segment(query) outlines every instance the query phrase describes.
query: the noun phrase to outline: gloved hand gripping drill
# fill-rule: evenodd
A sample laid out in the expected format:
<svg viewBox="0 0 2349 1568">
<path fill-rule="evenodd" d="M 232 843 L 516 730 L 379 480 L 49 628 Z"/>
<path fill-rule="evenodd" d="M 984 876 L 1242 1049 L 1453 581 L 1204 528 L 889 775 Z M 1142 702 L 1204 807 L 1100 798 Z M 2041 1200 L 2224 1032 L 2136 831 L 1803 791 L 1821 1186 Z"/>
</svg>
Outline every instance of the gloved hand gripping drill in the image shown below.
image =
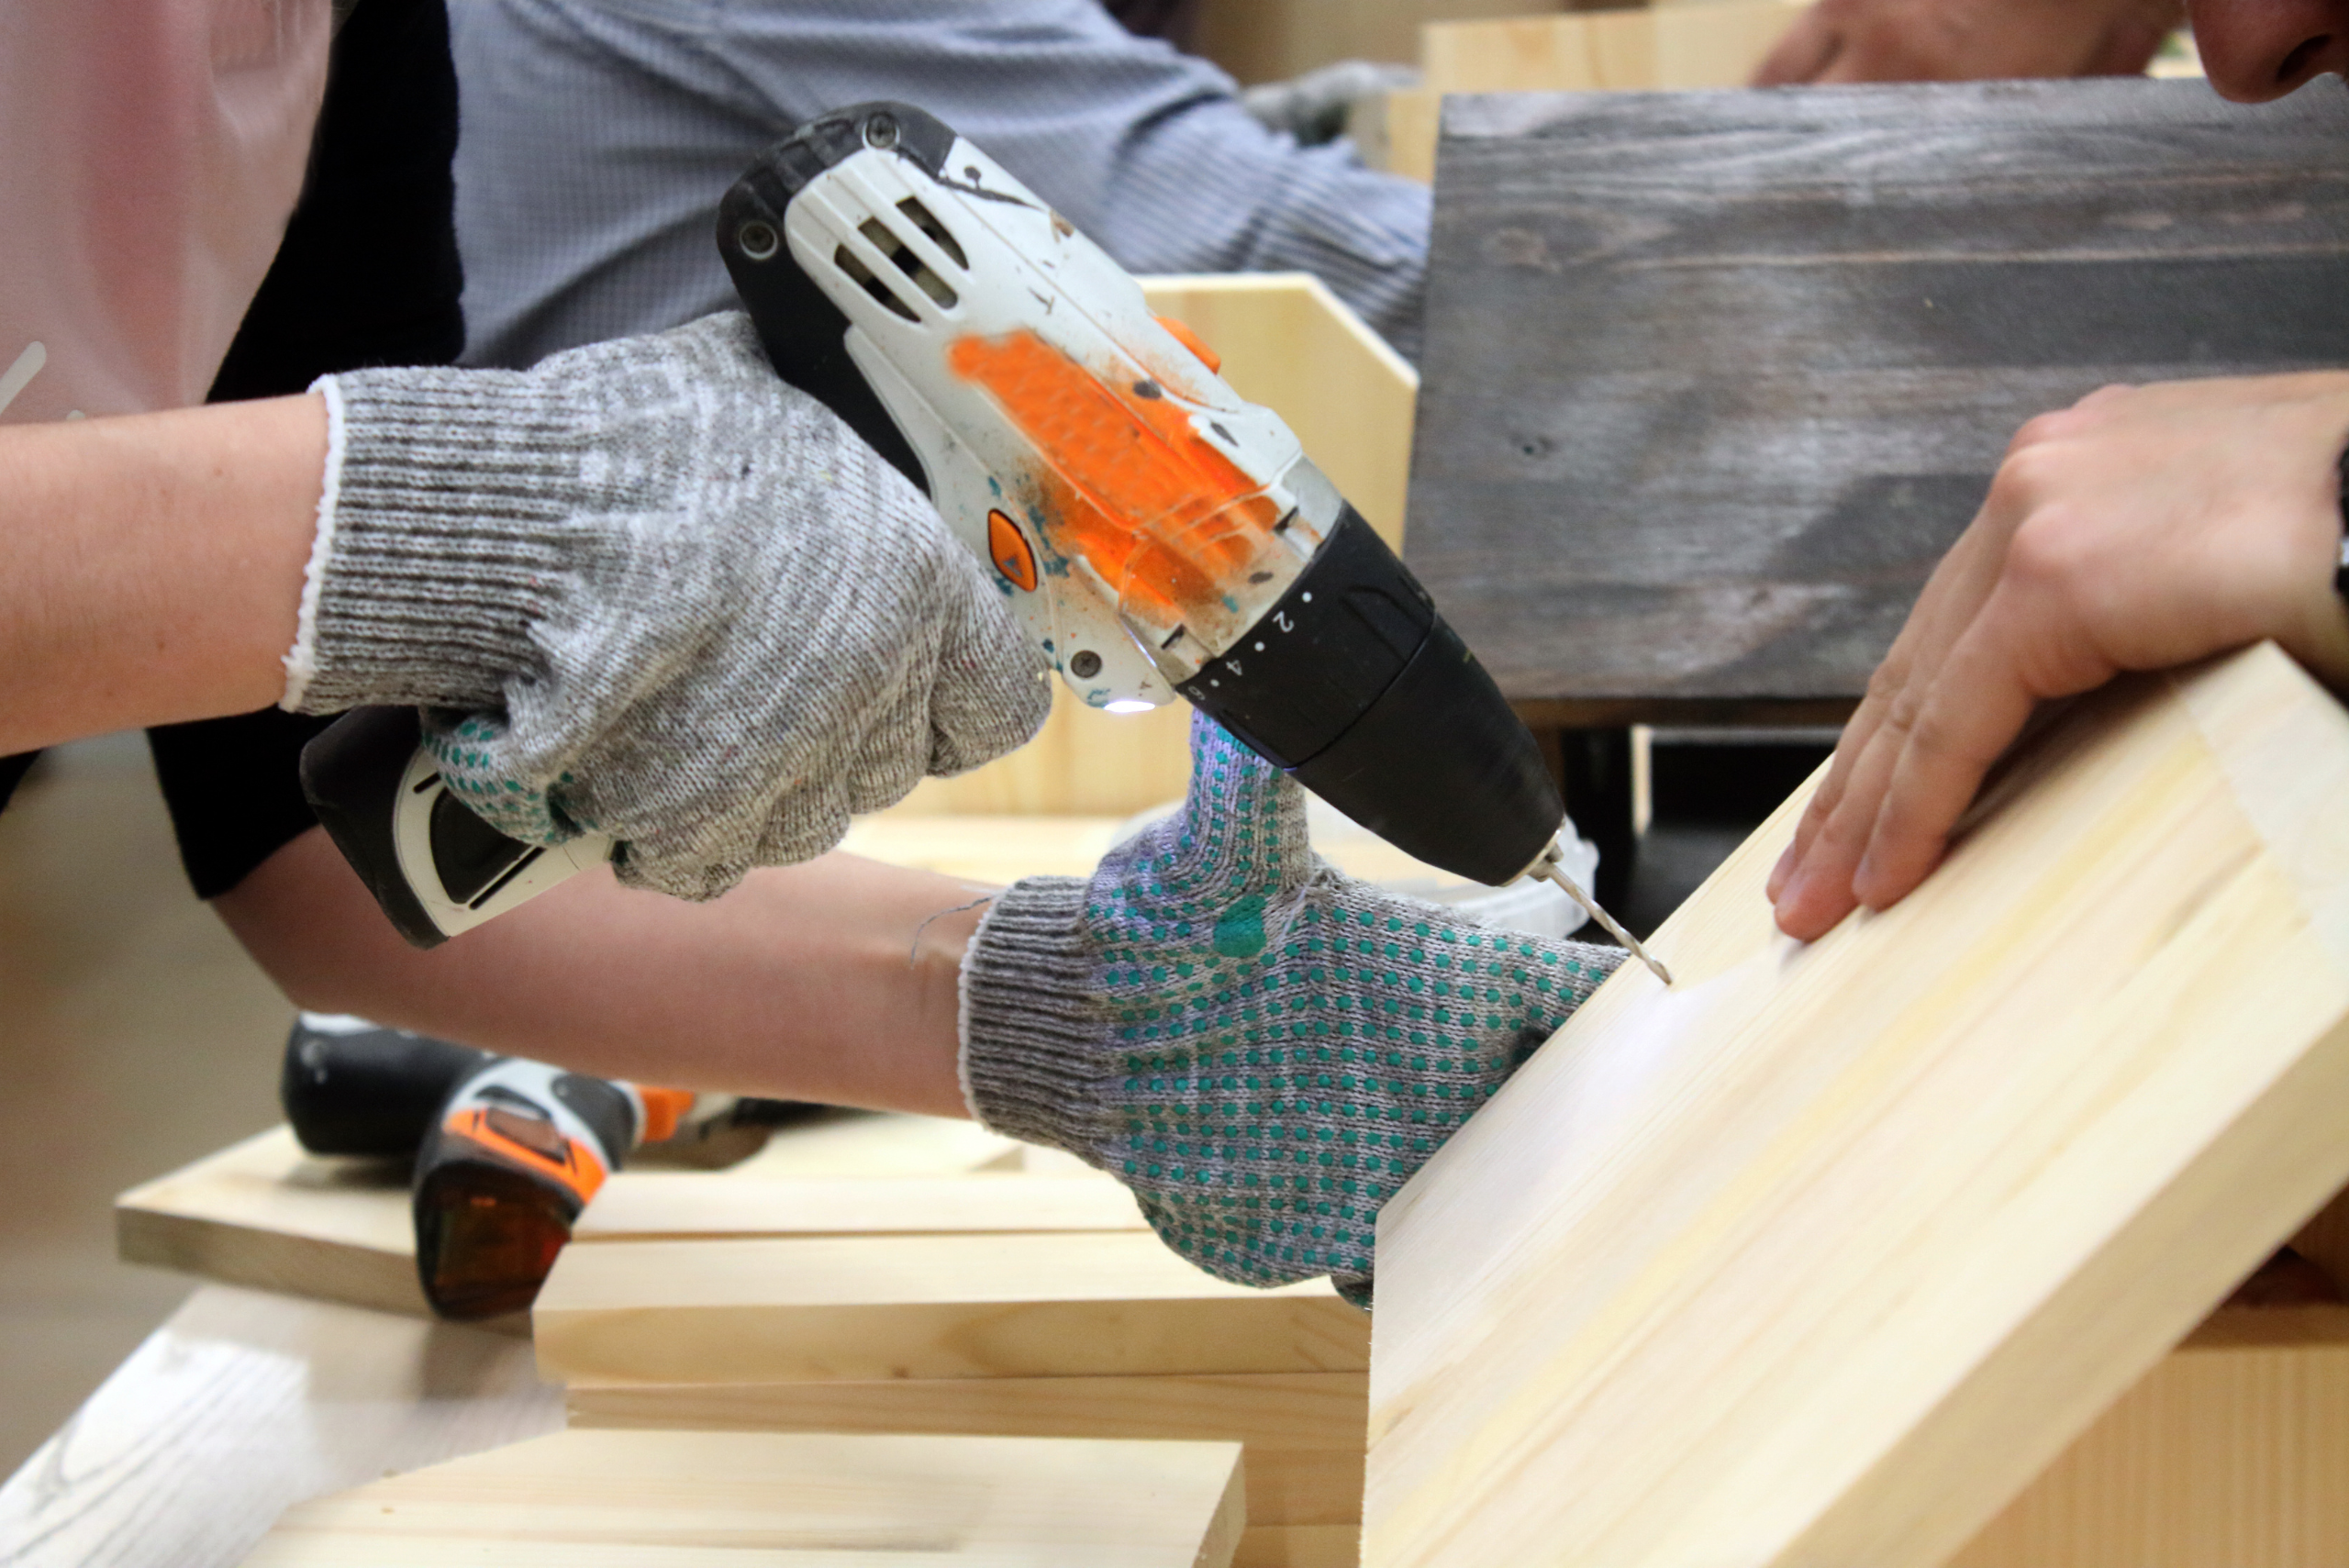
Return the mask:
<svg viewBox="0 0 2349 1568">
<path fill-rule="evenodd" d="M 1135 281 L 1004 171 L 931 117 L 903 105 L 872 103 L 816 119 L 763 156 L 721 204 L 718 244 L 775 371 L 839 416 L 938 506 L 1035 644 L 1090 705 L 1149 706 L 1178 695 L 1370 829 L 1429 863 L 1496 884 L 1533 874 L 1555 880 L 1645 960 L 1644 952 L 1559 867 L 1564 806 L 1528 731 L 1411 574 L 1311 463 L 1278 416 L 1235 396 L 1196 337 L 1149 314 Z M 492 916 L 602 855 L 680 866 L 729 846 L 754 858 L 803 858 L 836 841 L 845 818 L 825 817 L 822 831 L 752 839 L 679 829 L 707 817 L 691 786 L 630 800 L 638 829 L 615 817 L 593 771 L 512 740 L 543 701 L 522 689 L 503 720 L 475 717 L 433 735 L 426 754 L 400 759 L 400 736 L 368 750 L 330 733 L 306 758 L 306 780 L 322 817 L 410 940 L 425 946 Z M 751 705 L 790 671 L 753 665 L 729 688 Z M 729 857 L 698 891 L 720 892 L 748 862 Z M 672 639 L 651 627 L 641 639 L 649 657 Z M 789 704 L 765 696 L 772 717 L 789 725 Z M 674 873 L 659 884 L 692 894 L 692 876 Z"/>
</svg>

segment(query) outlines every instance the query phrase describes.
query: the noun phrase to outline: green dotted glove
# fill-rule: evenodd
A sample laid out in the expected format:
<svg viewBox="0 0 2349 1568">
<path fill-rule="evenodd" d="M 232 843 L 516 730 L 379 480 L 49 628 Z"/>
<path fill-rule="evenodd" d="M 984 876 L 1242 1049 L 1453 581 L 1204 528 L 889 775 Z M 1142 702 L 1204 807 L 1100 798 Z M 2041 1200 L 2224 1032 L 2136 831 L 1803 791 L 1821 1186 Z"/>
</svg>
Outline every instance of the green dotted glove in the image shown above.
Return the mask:
<svg viewBox="0 0 2349 1568">
<path fill-rule="evenodd" d="M 1333 871 L 1310 852 L 1300 787 L 1201 717 L 1193 725 L 1194 773 L 1184 812 L 1111 853 L 1090 879 L 1031 877 L 1005 891 L 983 919 L 963 962 L 963 1074 L 974 1114 L 998 1131 L 1071 1151 L 1133 1187 L 1154 1229 L 1178 1251 L 1221 1278 L 1266 1286 L 1330 1273 L 1354 1299 L 1367 1301 L 1376 1213 L 1405 1180 L 1494 1093 L 1621 961 L 1621 951 L 1483 929 L 1433 905 L 1386 894 Z"/>
</svg>

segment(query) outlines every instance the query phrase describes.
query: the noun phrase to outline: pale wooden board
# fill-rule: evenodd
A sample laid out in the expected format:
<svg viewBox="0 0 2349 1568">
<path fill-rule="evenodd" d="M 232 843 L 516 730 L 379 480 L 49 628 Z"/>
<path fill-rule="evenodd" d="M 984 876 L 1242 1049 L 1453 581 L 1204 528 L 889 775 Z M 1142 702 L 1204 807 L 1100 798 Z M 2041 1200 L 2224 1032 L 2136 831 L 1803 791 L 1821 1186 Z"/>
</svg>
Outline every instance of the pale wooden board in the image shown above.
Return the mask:
<svg viewBox="0 0 2349 1568">
<path fill-rule="evenodd" d="M 248 1568 L 1226 1568 L 1245 1521 L 1236 1445 L 1059 1440 L 573 1430 L 394 1477 L 290 1508 L 247 1561 Z"/>
<path fill-rule="evenodd" d="M 1367 1383 L 1363 1373 L 1334 1373 L 1184 1377 L 1065 1377 L 660 1385 L 573 1385 L 569 1394 L 573 1426 L 666 1429 L 904 1432 L 1237 1441 L 1243 1443 L 1251 1521 L 1261 1526 L 1357 1523 L 1361 1513 Z"/>
<path fill-rule="evenodd" d="M 1418 378 L 1412 368 L 1309 273 L 1149 277 L 1141 281 L 1152 309 L 1184 320 L 1221 357 L 1221 373 L 1241 395 L 1277 411 L 1296 433 L 1308 456 L 1391 545 L 1401 546 Z M 1061 685 L 1052 716 L 1038 737 L 1013 754 L 957 778 L 924 780 L 895 811 L 910 814 L 1003 814 L 1122 817 L 1181 797 L 1188 777 L 1187 705 L 1177 702 L 1141 715 L 1113 715 L 1088 707 Z M 943 859 L 932 863 L 952 874 L 972 874 Z M 1039 861 L 1014 874 L 1059 868 Z"/>
<path fill-rule="evenodd" d="M 1949 1562 L 1949 1568 L 2287 1568 L 2349 1562 L 2349 1307 L 2224 1311 L 2156 1366 Z"/>
<path fill-rule="evenodd" d="M 1356 1568 L 1360 1561 L 1358 1525 L 1264 1526 L 1246 1529 L 1232 1561 L 1232 1568 Z"/>
<path fill-rule="evenodd" d="M 1171 1376 L 1078 1376 L 774 1383 L 722 1382 L 671 1385 L 574 1381 L 568 1391 L 576 1424 L 663 1429 L 894 1431 L 1227 1440 L 1290 1451 L 1363 1449 L 1367 1412 L 1367 1375 L 1358 1372 Z"/>
<path fill-rule="evenodd" d="M 430 1316 L 416 1280 L 407 1173 L 396 1162 L 326 1160 L 306 1155 L 288 1129 L 279 1126 L 121 1195 L 116 1201 L 117 1252 L 124 1261 L 171 1269 L 225 1284 L 249 1285 L 411 1316 Z M 939 1175 L 1019 1165 L 1025 1146 L 964 1121 L 928 1117 L 841 1113 L 780 1129 L 760 1153 L 724 1172 L 690 1174 L 622 1171 L 604 1189 L 622 1195 L 640 1179 L 661 1185 L 671 1181 L 719 1184 L 771 1178 Z M 519 1318 L 490 1325 L 510 1332 L 527 1331 Z"/>
<path fill-rule="evenodd" d="M 1761 886 L 1800 805 L 1791 800 L 1656 934 L 1675 990 L 1628 966 L 1402 1192 L 1382 1216 L 1364 1560 L 1372 1568 L 1474 1563 L 1938 1564 L 1960 1548 L 2349 1177 L 2349 717 L 2270 645 L 2193 673 L 2130 681 L 2083 701 L 2028 746 L 1942 870 L 1905 903 L 1802 947 L 1775 934 Z"/>
<path fill-rule="evenodd" d="M 1804 0 L 1689 0 L 1685 4 L 1579 11 L 1574 14 L 1429 24 L 1422 31 L 1422 62 L 1427 88 L 1437 93 L 1741 88 L 1806 6 Z"/>
<path fill-rule="evenodd" d="M 117 1255 L 125 1262 L 161 1267 L 226 1284 L 246 1285 L 417 1317 L 430 1316 L 417 1282 L 407 1173 L 394 1162 L 317 1160 L 304 1154 L 290 1130 L 281 1125 L 120 1195 L 114 1203 Z"/>
<path fill-rule="evenodd" d="M 933 871 L 985 887 L 1003 886 L 1024 876 L 1050 874 L 1089 876 L 1117 838 L 1124 818 L 1023 815 L 936 815 L 910 809 L 896 809 L 854 820 L 841 849 L 893 865 Z M 1419 895 L 1480 885 L 1414 858 L 1355 825 L 1317 823 L 1313 839 L 1315 851 L 1347 874 Z M 1160 805 L 1179 804 L 1186 777 Z"/>
<path fill-rule="evenodd" d="M 0 1487 L 0 1560 L 13 1568 L 227 1568 L 241 1560 L 288 1505 L 384 1475 L 561 1429 L 564 1418 L 561 1392 L 539 1384 L 527 1345 L 480 1330 L 229 1286 L 203 1285 L 94 1392 L 68 1423 Z"/>
<path fill-rule="evenodd" d="M 1680 4 L 1431 24 L 1421 30 L 1422 86 L 1388 93 L 1350 119 L 1349 132 L 1371 166 L 1426 182 L 1433 179 L 1441 103 L 1446 93 L 1694 89 L 1742 87 L 1803 8 L 1806 0 L 1687 0 Z"/>
<path fill-rule="evenodd" d="M 532 1309 L 541 1372 L 553 1381 L 740 1382 L 1355 1371 L 1367 1365 L 1368 1320 L 1321 1280 L 1264 1292 L 1219 1281 L 1185 1262 L 1148 1232 L 597 1243 L 564 1251 Z"/>
<path fill-rule="evenodd" d="M 622 1173 L 607 1183 L 573 1226 L 572 1245 L 633 1240 L 741 1237 L 1143 1230 L 1148 1227 L 1129 1190 L 1107 1175 L 1065 1176 L 1009 1173 L 927 1177 L 740 1177 L 714 1182 L 702 1173 Z"/>
</svg>

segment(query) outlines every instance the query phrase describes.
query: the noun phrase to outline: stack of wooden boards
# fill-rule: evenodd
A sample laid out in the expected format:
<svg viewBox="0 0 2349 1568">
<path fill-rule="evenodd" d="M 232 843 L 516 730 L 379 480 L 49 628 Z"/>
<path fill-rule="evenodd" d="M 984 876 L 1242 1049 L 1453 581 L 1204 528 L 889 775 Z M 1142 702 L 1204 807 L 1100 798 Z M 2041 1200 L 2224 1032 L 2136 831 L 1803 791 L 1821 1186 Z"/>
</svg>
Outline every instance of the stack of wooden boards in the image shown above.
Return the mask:
<svg viewBox="0 0 2349 1568">
<path fill-rule="evenodd" d="M 123 1193 L 115 1201 L 117 1254 L 127 1262 L 166 1268 L 217 1283 L 254 1287 L 410 1316 L 431 1316 L 417 1281 L 408 1173 L 402 1162 L 318 1159 L 307 1155 L 282 1125 Z M 826 1114 L 778 1133 L 761 1152 L 726 1171 L 704 1173 L 715 1184 L 815 1173 L 829 1175 L 941 1175 L 1074 1162 L 952 1118 L 852 1113 Z M 633 1184 L 662 1180 L 661 1173 L 632 1169 L 610 1178 L 604 1197 L 624 1203 Z M 518 1321 L 495 1326 L 519 1332 L 527 1326 Z"/>
<path fill-rule="evenodd" d="M 1251 1519 L 1227 1560 L 1252 1568 L 1353 1564 L 1379 1567 L 1861 1563 L 1894 1568 L 2309 1568 L 2349 1560 L 2349 1306 L 2211 1309 L 2288 1237 L 2343 1279 L 2349 1211 L 2318 1212 L 2349 1168 L 2349 716 L 2271 646 L 2177 675 L 2131 680 L 2076 705 L 2010 761 L 1938 874 L 1901 906 L 1800 948 L 1773 933 L 1760 883 L 1801 804 L 1793 800 L 1655 938 L 1679 984 L 1622 971 L 1382 1217 L 1378 1338 L 1321 1284 L 1254 1294 L 1208 1280 L 1162 1249 L 1123 1191 L 1096 1173 L 744 1179 L 649 1174 L 607 1185 L 540 1302 L 541 1367 L 570 1385 L 576 1432 L 294 1511 L 262 1562 L 721 1562 L 735 1549 L 810 1562 L 1224 1562 L 1235 1458 Z M 1131 1556 L 1097 1543 L 1130 1517 Z"/>
<path fill-rule="evenodd" d="M 1364 1445 L 1368 1320 L 1321 1282 L 1266 1293 L 1222 1284 L 1181 1261 L 1147 1229 L 1132 1199 L 1110 1179 L 1087 1175 L 707 1183 L 690 1174 L 647 1180 L 592 1206 L 532 1315 L 541 1373 L 566 1385 L 577 1426 L 1199 1440 L 1244 1443 L 1249 1525 L 1236 1562 L 1257 1568 L 1332 1568 L 1355 1562 Z"/>
<path fill-rule="evenodd" d="M 1321 1282 L 1267 1294 L 1214 1281 L 1162 1246 L 1123 1186 L 1062 1156 L 934 1118 L 844 1116 L 779 1132 L 761 1156 L 725 1173 L 628 1170 L 609 1179 L 584 1216 L 529 1324 L 544 1374 L 569 1386 L 575 1427 L 634 1429 L 549 1440 L 438 1467 L 293 1511 L 256 1562 L 473 1562 L 469 1550 L 517 1563 L 593 1545 L 659 1564 L 667 1547 L 828 1542 L 840 1562 L 918 1562 L 1330 1568 L 1356 1561 L 1367 1406 L 1368 1320 Z M 305 1158 L 282 1128 L 124 1195 L 117 1207 L 124 1256 L 232 1281 L 397 1310 L 417 1310 L 405 1188 L 377 1169 Z"/>
</svg>

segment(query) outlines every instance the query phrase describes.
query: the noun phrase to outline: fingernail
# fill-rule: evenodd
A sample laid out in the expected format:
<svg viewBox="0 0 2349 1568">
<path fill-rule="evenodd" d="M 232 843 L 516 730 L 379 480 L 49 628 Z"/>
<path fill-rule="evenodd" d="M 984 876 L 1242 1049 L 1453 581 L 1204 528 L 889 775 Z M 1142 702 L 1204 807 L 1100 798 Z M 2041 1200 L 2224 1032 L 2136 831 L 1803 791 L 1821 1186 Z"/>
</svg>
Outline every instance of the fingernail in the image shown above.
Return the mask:
<svg viewBox="0 0 2349 1568">
<path fill-rule="evenodd" d="M 1776 861 L 1765 884 L 1766 895 L 1774 903 L 1778 899 L 1782 886 L 1787 879 L 1795 865 L 1797 845 L 1790 841 Z"/>
<path fill-rule="evenodd" d="M 1798 872 L 1772 898 L 1775 909 L 1781 912 L 1798 906 L 1802 896 L 1808 886 L 1810 879 Z"/>
</svg>

